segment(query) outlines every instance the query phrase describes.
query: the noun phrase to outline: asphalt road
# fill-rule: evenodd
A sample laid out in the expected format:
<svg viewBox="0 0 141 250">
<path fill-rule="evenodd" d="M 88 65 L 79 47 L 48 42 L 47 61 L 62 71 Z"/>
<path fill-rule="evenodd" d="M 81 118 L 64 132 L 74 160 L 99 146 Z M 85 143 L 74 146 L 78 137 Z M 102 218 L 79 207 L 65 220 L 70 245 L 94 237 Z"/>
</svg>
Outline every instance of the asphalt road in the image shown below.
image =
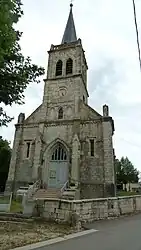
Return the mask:
<svg viewBox="0 0 141 250">
<path fill-rule="evenodd" d="M 121 218 L 116 220 L 101 222 L 96 222 L 93 224 L 89 225 L 90 230 L 91 228 L 96 229 L 99 231 L 94 233 L 77 238 L 76 238 L 66 241 L 38 249 L 39 250 L 70 250 L 74 249 L 79 250 L 77 249 L 86 250 L 141 250 L 141 215 L 136 215 L 131 217 Z"/>
</svg>

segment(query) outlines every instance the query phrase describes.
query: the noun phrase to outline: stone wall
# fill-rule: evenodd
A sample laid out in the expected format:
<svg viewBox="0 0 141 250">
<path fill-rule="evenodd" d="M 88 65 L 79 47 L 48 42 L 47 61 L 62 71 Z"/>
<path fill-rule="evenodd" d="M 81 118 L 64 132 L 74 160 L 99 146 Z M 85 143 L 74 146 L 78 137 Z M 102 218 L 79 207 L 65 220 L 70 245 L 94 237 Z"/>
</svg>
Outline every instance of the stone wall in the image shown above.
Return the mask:
<svg viewBox="0 0 141 250">
<path fill-rule="evenodd" d="M 89 181 L 87 182 L 81 182 L 80 185 L 80 199 L 88 199 L 101 198 L 105 197 L 105 187 L 103 183 L 102 182 L 100 183 L 96 182 L 98 183 L 92 183 L 94 182 L 90 183 Z"/>
<path fill-rule="evenodd" d="M 11 203 L 12 199 L 12 193 L 8 193 L 10 194 L 7 194 L 3 195 L 5 194 L 0 194 L 0 212 L 10 212 Z"/>
<path fill-rule="evenodd" d="M 136 213 L 141 211 L 141 196 L 137 196 L 123 197 L 94 199 L 84 200 L 70 201 L 54 199 L 42 200 L 37 200 L 34 205 L 34 215 L 42 217 L 48 219 L 46 220 L 56 221 L 60 223 L 76 223 L 80 222 L 84 223 L 102 219 L 106 219 L 110 217 L 117 217 L 123 215 L 129 214 Z"/>
</svg>

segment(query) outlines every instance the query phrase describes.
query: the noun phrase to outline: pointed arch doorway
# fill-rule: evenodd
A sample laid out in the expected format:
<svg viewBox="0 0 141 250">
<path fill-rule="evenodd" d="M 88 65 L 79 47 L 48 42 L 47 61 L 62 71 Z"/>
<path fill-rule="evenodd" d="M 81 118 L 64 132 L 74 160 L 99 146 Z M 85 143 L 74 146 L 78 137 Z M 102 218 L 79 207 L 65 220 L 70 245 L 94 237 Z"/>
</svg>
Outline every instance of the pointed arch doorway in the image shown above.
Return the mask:
<svg viewBox="0 0 141 250">
<path fill-rule="evenodd" d="M 48 187 L 55 188 L 60 188 L 67 182 L 69 173 L 69 160 L 68 153 L 66 149 L 61 143 L 57 143 L 55 147 L 54 146 L 52 151 L 49 163 L 48 180 Z"/>
</svg>

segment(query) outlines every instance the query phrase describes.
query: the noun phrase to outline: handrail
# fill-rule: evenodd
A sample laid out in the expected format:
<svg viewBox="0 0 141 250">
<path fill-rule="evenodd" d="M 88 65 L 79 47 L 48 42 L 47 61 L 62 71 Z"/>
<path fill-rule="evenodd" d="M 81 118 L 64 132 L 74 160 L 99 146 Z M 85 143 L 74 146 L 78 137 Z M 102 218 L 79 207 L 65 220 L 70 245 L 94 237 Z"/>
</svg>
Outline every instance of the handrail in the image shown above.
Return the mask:
<svg viewBox="0 0 141 250">
<path fill-rule="evenodd" d="M 81 183 L 81 181 L 79 180 L 75 180 L 71 178 L 71 180 L 70 187 L 72 183 L 75 184 L 76 187 L 79 188 Z"/>
<path fill-rule="evenodd" d="M 28 199 L 32 198 L 36 191 L 40 188 L 40 184 L 41 184 L 40 180 L 38 180 L 30 187 L 29 188 L 27 194 Z"/>
<path fill-rule="evenodd" d="M 67 181 L 63 186 L 61 189 L 61 194 L 64 190 L 65 191 L 66 188 L 68 183 L 69 183 L 69 180 L 67 180 Z"/>
<path fill-rule="evenodd" d="M 76 183 L 82 183 L 78 180 L 76 180 L 71 178 L 71 182 Z"/>
</svg>

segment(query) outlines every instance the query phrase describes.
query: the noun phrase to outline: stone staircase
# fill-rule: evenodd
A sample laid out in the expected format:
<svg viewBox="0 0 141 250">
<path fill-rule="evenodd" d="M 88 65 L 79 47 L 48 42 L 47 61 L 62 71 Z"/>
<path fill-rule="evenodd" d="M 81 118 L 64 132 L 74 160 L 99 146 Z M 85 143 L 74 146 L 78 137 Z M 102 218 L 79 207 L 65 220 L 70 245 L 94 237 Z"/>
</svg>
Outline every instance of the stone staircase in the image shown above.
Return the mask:
<svg viewBox="0 0 141 250">
<path fill-rule="evenodd" d="M 62 197 L 61 198 L 65 200 L 79 200 L 80 198 L 80 191 L 77 189 L 72 188 L 68 188 L 62 193 Z"/>
<path fill-rule="evenodd" d="M 62 190 L 58 189 L 49 188 L 47 189 L 42 189 L 36 190 L 38 191 L 34 194 L 33 199 L 57 199 L 72 200 L 76 200 L 80 198 L 79 190 L 75 189 L 68 188 L 62 192 L 60 191 Z"/>
<path fill-rule="evenodd" d="M 78 187 L 78 186 L 73 185 L 69 185 L 69 181 L 67 181 L 61 189 L 56 188 L 52 188 L 42 189 L 40 187 L 40 183 L 41 182 L 37 181 L 33 184 L 33 186 L 29 188 L 27 199 L 28 197 L 28 200 L 41 199 L 56 199 L 73 200 L 79 200 L 80 198 L 80 191 Z"/>
<path fill-rule="evenodd" d="M 57 189 L 50 188 L 46 189 L 42 189 L 36 190 L 38 191 L 34 194 L 33 199 L 41 199 L 39 198 L 44 199 L 57 199 L 61 198 L 61 193 L 60 189 Z"/>
</svg>

